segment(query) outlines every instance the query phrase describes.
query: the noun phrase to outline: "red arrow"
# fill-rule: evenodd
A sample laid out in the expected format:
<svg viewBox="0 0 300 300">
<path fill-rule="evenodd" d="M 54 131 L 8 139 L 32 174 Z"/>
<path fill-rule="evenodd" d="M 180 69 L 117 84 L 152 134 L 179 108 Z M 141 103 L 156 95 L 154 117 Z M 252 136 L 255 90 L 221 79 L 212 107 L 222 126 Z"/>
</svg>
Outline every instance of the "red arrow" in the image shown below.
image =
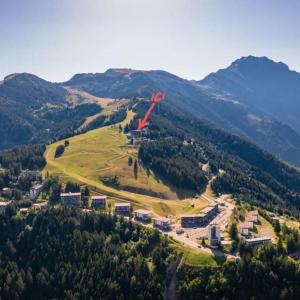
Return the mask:
<svg viewBox="0 0 300 300">
<path fill-rule="evenodd" d="M 156 92 L 158 93 L 153 93 L 150 98 L 150 100 L 152 103 L 150 107 L 146 113 L 143 119 L 139 119 L 138 122 L 138 126 L 137 130 L 140 130 L 144 128 L 144 127 L 149 125 L 149 121 L 148 123 L 147 120 L 150 116 L 150 115 L 156 104 L 157 103 L 161 102 L 165 98 L 165 94 L 161 92 Z"/>
</svg>

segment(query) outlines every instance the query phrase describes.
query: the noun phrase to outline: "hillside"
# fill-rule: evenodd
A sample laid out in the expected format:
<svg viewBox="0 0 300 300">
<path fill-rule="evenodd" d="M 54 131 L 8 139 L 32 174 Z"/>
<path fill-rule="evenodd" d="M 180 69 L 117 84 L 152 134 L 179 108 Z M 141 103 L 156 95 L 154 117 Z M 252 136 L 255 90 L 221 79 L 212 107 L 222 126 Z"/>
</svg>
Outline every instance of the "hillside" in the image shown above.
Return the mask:
<svg viewBox="0 0 300 300">
<path fill-rule="evenodd" d="M 288 125 L 300 133 L 300 120 L 299 116 L 300 108 L 300 73 L 290 70 L 288 66 L 281 62 L 277 63 L 266 57 L 259 57 L 250 56 L 243 57 L 233 62 L 228 68 L 222 69 L 214 73 L 210 74 L 198 83 L 212 92 L 222 95 L 225 99 L 237 101 L 250 107 L 258 110 L 265 114 L 273 117 L 279 121 Z"/>
<path fill-rule="evenodd" d="M 187 201 L 178 200 L 178 195 L 185 194 L 184 190 L 189 190 L 189 195 L 201 194 L 205 190 L 207 183 L 207 178 L 198 166 L 209 163 L 215 178 L 212 183 L 214 193 L 231 193 L 236 198 L 267 209 L 299 216 L 300 200 L 300 174 L 297 170 L 286 165 L 267 152 L 262 150 L 255 145 L 219 129 L 207 122 L 170 107 L 166 100 L 152 113 L 148 136 L 153 141 L 143 143 L 137 154 L 137 148 L 128 145 L 127 137 L 120 131 L 119 124 L 128 131 L 127 123 L 131 129 L 135 129 L 138 117 L 144 115 L 148 102 L 139 100 L 133 108 L 134 113 L 127 111 L 127 117 L 124 121 L 113 126 L 105 126 L 74 137 L 69 139 L 70 144 L 62 156 L 54 159 L 55 148 L 64 141 L 57 142 L 47 147 L 46 155 L 47 165 L 44 172 L 59 175 L 64 181 L 71 180 L 94 187 L 95 191 L 109 195 L 113 201 L 118 200 L 129 200 L 137 207 L 143 207 L 151 210 L 156 214 L 165 216 L 169 214 L 176 216 L 181 213 L 197 211 L 204 206 L 206 202 L 200 201 L 193 210 Z M 116 175 L 119 177 L 120 183 L 118 187 L 107 186 L 102 181 L 102 177 L 111 177 Z M 138 157 L 143 162 L 138 165 L 138 175 L 135 177 L 133 166 L 127 163 L 130 156 L 134 161 Z M 152 172 L 147 172 L 148 167 Z"/>
<path fill-rule="evenodd" d="M 41 79 L 34 75 L 24 73 L 20 74 L 13 74 L 5 78 L 0 84 L 0 121 L 1 125 L 0 132 L 1 137 L 0 144 L 0 149 L 10 148 L 19 145 L 33 143 L 45 143 L 54 139 L 72 134 L 81 125 L 85 118 L 100 111 L 99 105 L 89 103 L 85 103 L 81 105 L 71 104 L 67 101 L 69 96 L 68 91 L 56 84 Z"/>
<path fill-rule="evenodd" d="M 89 74 L 77 74 L 68 81 L 61 84 L 64 86 L 81 89 L 96 96 L 107 97 L 142 97 L 149 96 L 152 91 L 159 90 L 163 90 L 166 92 L 169 105 L 199 118 L 207 120 L 229 132 L 236 134 L 253 142 L 282 159 L 300 166 L 300 136 L 298 132 L 287 123 L 285 123 L 269 113 L 259 109 L 255 105 L 250 106 L 243 102 L 239 102 L 233 97 L 229 97 L 223 93 L 217 92 L 209 87 L 207 81 L 199 82 L 189 81 L 164 71 L 143 71 L 127 69 L 111 69 L 103 73 Z M 299 110 L 293 110 L 291 113 L 297 114 Z M 243 89 L 247 90 L 248 86 L 244 84 Z M 254 65 L 255 61 L 249 63 Z"/>
<path fill-rule="evenodd" d="M 152 172 L 147 174 L 146 168 L 139 163 L 137 175 L 135 178 L 133 163 L 130 167 L 127 160 L 130 156 L 133 160 L 138 159 L 138 148 L 128 145 L 128 141 L 125 135 L 119 131 L 119 123 L 114 126 L 105 126 L 68 139 L 69 145 L 61 157 L 57 158 L 53 157 L 57 146 L 63 143 L 62 140 L 48 146 L 46 150 L 45 156 L 47 164 L 43 172 L 45 174 L 59 175 L 64 183 L 69 180 L 88 185 L 97 193 L 103 193 L 109 196 L 112 203 L 116 201 L 130 201 L 135 208 L 145 208 L 150 210 L 155 214 L 161 216 L 171 215 L 175 217 L 180 214 L 189 212 L 191 213 L 200 211 L 208 202 L 201 198 L 198 199 L 195 206 L 191 206 L 189 199 L 183 200 L 179 200 L 177 193 L 179 189 L 173 188 L 159 180 Z M 100 179 L 104 177 L 112 177 L 116 175 L 120 181 L 120 186 L 117 187 L 105 185 Z M 121 124 L 123 127 L 133 119 L 134 115 L 131 111 L 127 111 L 127 117 Z M 181 190 L 181 194 L 185 191 Z"/>
<path fill-rule="evenodd" d="M 0 219 L 1 238 L 0 284 L 2 288 L 0 294 L 1 299 L 113 299 L 157 299 L 162 300 L 166 282 L 166 268 L 173 259 L 174 252 L 168 240 L 157 232 L 132 223 L 108 214 L 88 215 L 75 210 L 52 209 L 32 217 L 25 218 L 4 216 Z M 18 226 L 13 222 L 18 218 Z"/>
<path fill-rule="evenodd" d="M 140 150 L 140 156 L 144 163 L 159 174 L 163 174 L 170 180 L 177 182 L 181 177 L 188 178 L 191 185 L 197 177 L 199 172 L 193 174 L 193 168 L 189 167 L 189 172 L 185 174 L 185 167 L 189 162 L 200 163 L 209 163 L 216 177 L 211 186 L 215 193 L 232 193 L 236 199 L 240 199 L 255 205 L 261 206 L 270 210 L 276 210 L 299 216 L 300 200 L 300 173 L 295 169 L 286 165 L 267 152 L 262 150 L 255 145 L 215 127 L 208 123 L 186 115 L 164 104 L 153 115 L 152 124 L 149 128 L 149 136 L 157 141 L 143 144 Z M 142 103 L 137 109 L 137 114 L 143 114 L 145 108 Z M 177 149 L 174 156 L 172 149 Z M 198 179 L 198 187 L 201 184 Z M 183 163 L 182 167 L 179 162 Z"/>
<path fill-rule="evenodd" d="M 300 167 L 299 98 L 299 74 L 289 70 L 287 66 L 281 63 L 276 63 L 266 58 L 246 57 L 236 61 L 228 68 L 209 75 L 202 81 L 189 81 L 164 71 L 146 71 L 127 69 L 110 69 L 103 73 L 96 73 L 76 74 L 69 81 L 58 84 L 49 82 L 30 74 L 13 74 L 6 77 L 0 84 L 0 120 L 3 125 L 1 129 L 2 138 L 0 142 L 0 149 L 9 148 L 20 144 L 37 143 L 43 143 L 70 135 L 85 123 L 88 117 L 88 123 L 101 113 L 98 104 L 105 106 L 114 99 L 127 98 L 147 98 L 153 91 L 162 90 L 167 94 L 167 105 L 182 111 L 186 114 L 191 114 L 199 119 L 208 121 L 215 125 L 252 142 L 283 160 Z"/>
</svg>

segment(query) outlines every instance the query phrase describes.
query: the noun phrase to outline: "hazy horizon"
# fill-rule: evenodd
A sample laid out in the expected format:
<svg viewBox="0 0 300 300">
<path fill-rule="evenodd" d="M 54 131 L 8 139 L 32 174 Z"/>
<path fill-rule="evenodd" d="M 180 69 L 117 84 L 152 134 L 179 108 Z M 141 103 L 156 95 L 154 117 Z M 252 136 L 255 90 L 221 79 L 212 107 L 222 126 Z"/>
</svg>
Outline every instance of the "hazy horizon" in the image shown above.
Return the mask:
<svg viewBox="0 0 300 300">
<path fill-rule="evenodd" d="M 208 74 L 227 67 L 235 60 L 243 56 L 266 56 L 276 62 L 280 61 L 288 65 L 291 70 L 300 71 L 300 59 L 298 54 L 300 50 L 300 1 L 233 1 L 197 0 L 185 1 L 179 0 L 151 1 L 125 0 L 121 2 L 114 0 L 89 1 L 73 0 L 54 0 L 46 2 L 35 0 L 21 1 L 13 0 L 2 4 L 0 15 L 0 36 L 1 40 L 0 51 L 2 58 L 0 62 L 0 80 L 9 74 L 23 72 L 32 73 L 46 80 L 59 82 L 67 80 L 77 73 L 101 73 L 110 68 L 128 68 L 142 70 L 164 70 L 187 79 L 199 80 Z"/>
</svg>

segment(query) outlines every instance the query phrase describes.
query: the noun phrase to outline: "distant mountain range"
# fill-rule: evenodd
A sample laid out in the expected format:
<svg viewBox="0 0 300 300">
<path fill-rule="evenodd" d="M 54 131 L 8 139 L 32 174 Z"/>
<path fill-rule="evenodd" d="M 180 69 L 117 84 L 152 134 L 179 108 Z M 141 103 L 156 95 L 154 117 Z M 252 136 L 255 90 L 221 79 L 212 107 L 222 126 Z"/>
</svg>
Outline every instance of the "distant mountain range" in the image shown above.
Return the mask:
<svg viewBox="0 0 300 300">
<path fill-rule="evenodd" d="M 82 90 L 95 96 L 119 98 L 124 97 L 148 97 L 153 91 L 164 90 L 167 95 L 164 105 L 170 105 L 184 112 L 206 120 L 227 131 L 236 134 L 253 142 L 282 159 L 294 164 L 300 166 L 300 74 L 291 70 L 282 63 L 277 63 L 265 57 L 257 57 L 249 56 L 236 60 L 227 68 L 211 74 L 199 81 L 189 81 L 164 71 L 143 71 L 127 69 L 110 69 L 103 73 L 89 74 L 76 74 L 69 81 L 57 84 L 47 82 L 35 76 L 26 74 L 21 76 L 31 77 L 26 79 L 26 88 L 24 88 L 24 79 L 20 80 L 17 75 L 9 75 L 0 85 L 0 101 L 5 103 L 12 102 L 15 110 L 11 113 L 21 117 L 17 111 L 19 107 L 30 107 L 29 115 L 34 111 L 35 117 L 38 110 L 47 104 L 68 106 L 68 90 L 64 87 L 70 87 Z M 8 147 L 19 142 L 15 140 L 9 143 L 0 142 L 0 148 Z M 7 86 L 13 86 L 11 94 L 7 92 Z M 0 110 L 0 122 L 3 117 L 2 104 Z M 31 138 L 26 142 L 32 142 Z"/>
</svg>

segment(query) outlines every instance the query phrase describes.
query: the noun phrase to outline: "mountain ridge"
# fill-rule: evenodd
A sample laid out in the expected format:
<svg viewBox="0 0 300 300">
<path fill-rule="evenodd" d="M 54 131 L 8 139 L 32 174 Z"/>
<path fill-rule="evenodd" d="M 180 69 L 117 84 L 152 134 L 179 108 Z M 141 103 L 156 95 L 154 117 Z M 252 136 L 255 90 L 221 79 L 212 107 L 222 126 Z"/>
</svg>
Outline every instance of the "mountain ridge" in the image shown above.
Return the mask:
<svg viewBox="0 0 300 300">
<path fill-rule="evenodd" d="M 266 57 L 259 57 L 250 56 L 243 57 L 235 61 L 229 66 L 214 73 L 209 74 L 203 79 L 197 82 L 201 87 L 212 92 L 218 93 L 229 99 L 232 97 L 241 103 L 256 109 L 269 116 L 271 116 L 277 120 L 290 126 L 299 133 L 300 131 L 300 123 L 298 114 L 300 110 L 300 73 L 292 70 L 285 64 L 281 62 L 276 62 Z"/>
<path fill-rule="evenodd" d="M 162 70 L 154 70 L 146 71 L 123 68 L 109 69 L 102 73 L 83 73 L 75 74 L 70 80 L 59 83 L 51 83 L 31 74 L 25 73 L 8 75 L 0 87 L 0 101 L 6 104 L 8 100 L 15 105 L 25 106 L 31 103 L 32 108 L 37 109 L 48 102 L 58 105 L 68 105 L 65 98 L 68 94 L 67 87 L 76 88 L 92 95 L 100 97 L 119 98 L 149 97 L 153 91 L 162 90 L 167 94 L 166 103 L 184 112 L 206 120 L 227 131 L 255 143 L 280 158 L 300 167 L 300 133 L 294 125 L 300 123 L 297 119 L 299 110 L 291 104 L 289 110 L 289 118 L 282 118 L 274 113 L 274 108 L 267 109 L 256 100 L 257 88 L 261 95 L 260 99 L 267 102 L 267 108 L 272 102 L 269 97 L 264 100 L 269 95 L 265 91 L 265 85 L 261 84 L 268 72 L 278 78 L 293 78 L 292 83 L 287 83 L 288 88 L 290 84 L 297 90 L 293 82 L 298 80 L 299 73 L 290 70 L 288 66 L 282 63 L 276 63 L 266 57 L 247 56 L 234 61 L 229 67 L 210 74 L 201 81 L 188 80 Z M 272 90 L 274 78 L 267 89 L 272 97 L 277 90 Z M 14 98 L 10 94 L 12 89 L 7 89 L 7 81 L 9 86 L 15 82 Z M 287 92 L 289 103 L 292 103 L 294 93 Z M 281 95 L 285 95 L 284 85 L 281 89 Z M 282 98 L 276 100 L 281 106 Z M 30 81 L 34 81 L 31 86 L 26 86 Z M 56 98 L 51 98 L 53 92 Z M 22 92 L 18 92 L 21 88 Z"/>
<path fill-rule="evenodd" d="M 275 154 L 279 157 L 295 164 L 300 165 L 300 134 L 289 124 L 275 117 L 271 114 L 255 106 L 248 105 L 245 101 L 240 101 L 239 97 L 231 97 L 228 92 L 205 85 L 203 81 L 192 81 L 181 78 L 168 72 L 159 70 L 155 71 L 143 71 L 128 69 L 119 69 L 110 69 L 103 73 L 75 75 L 76 81 L 73 79 L 62 84 L 62 85 L 74 87 L 81 89 L 96 96 L 117 97 L 125 96 L 132 97 L 138 96 L 142 97 L 149 96 L 154 90 L 164 90 L 167 94 L 167 102 L 181 109 L 198 117 L 203 118 L 228 131 L 254 142 L 265 149 Z M 249 57 L 241 58 L 238 62 L 246 62 L 251 64 L 257 61 L 264 63 L 266 62 L 273 67 L 289 71 L 288 67 L 282 63 L 278 65 L 267 58 L 258 58 L 251 56 L 249 62 Z M 232 65 L 238 64 L 234 61 Z M 242 88 L 246 90 L 247 86 Z"/>
</svg>

